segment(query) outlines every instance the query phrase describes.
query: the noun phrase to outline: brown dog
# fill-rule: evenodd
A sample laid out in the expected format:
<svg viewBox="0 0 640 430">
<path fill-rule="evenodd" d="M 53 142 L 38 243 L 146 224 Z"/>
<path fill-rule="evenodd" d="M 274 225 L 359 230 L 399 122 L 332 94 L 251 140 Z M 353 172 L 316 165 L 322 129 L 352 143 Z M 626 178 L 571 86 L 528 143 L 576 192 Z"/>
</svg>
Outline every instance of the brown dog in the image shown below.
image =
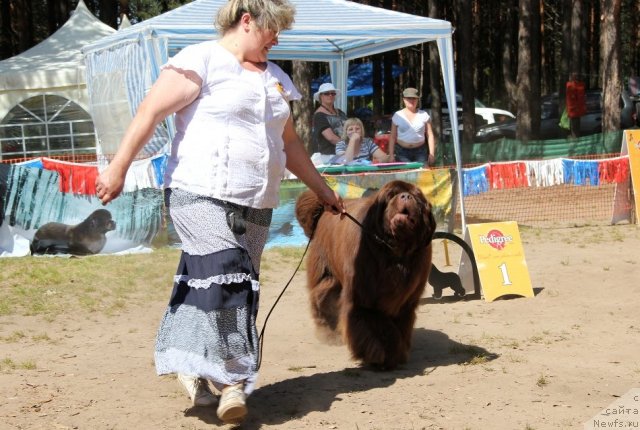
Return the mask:
<svg viewBox="0 0 640 430">
<path fill-rule="evenodd" d="M 105 209 L 98 209 L 93 212 L 83 221 L 76 225 L 71 225 L 55 222 L 46 223 L 39 228 L 36 232 L 30 246 L 32 254 L 55 254 L 59 253 L 77 255 L 87 255 L 96 254 L 100 252 L 106 243 L 106 232 L 116 229 L 116 225 L 112 218 L 111 213 Z"/>
<path fill-rule="evenodd" d="M 346 343 L 355 359 L 385 369 L 392 369 L 407 361 L 410 348 L 417 307 L 429 276 L 432 254 L 431 242 L 436 226 L 430 204 L 417 186 L 403 181 L 391 181 L 371 196 L 345 201 L 347 212 L 361 223 L 361 227 L 347 217 L 324 213 L 322 205 L 314 193 L 307 191 L 298 198 L 296 205 L 296 216 L 306 235 L 312 237 L 307 260 L 307 278 L 312 314 L 320 335 L 329 340 L 341 340 Z"/>
</svg>

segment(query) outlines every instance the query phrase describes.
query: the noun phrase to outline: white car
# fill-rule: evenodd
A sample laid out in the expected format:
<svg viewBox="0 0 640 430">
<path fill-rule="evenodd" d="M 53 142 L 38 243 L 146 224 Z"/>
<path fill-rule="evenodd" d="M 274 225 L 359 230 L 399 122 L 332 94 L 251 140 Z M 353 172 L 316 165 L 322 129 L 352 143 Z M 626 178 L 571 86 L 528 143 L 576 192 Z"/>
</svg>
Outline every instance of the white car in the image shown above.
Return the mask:
<svg viewBox="0 0 640 430">
<path fill-rule="evenodd" d="M 485 125 L 516 118 L 514 114 L 506 110 L 496 108 L 488 107 L 476 98 L 475 101 L 475 120 L 476 128 Z M 448 110 L 446 101 L 443 100 L 442 105 L 445 106 L 442 110 L 443 118 L 443 128 L 446 130 L 450 130 L 449 110 Z M 457 94 L 457 108 L 459 129 L 463 130 L 462 103 L 461 95 Z"/>
<path fill-rule="evenodd" d="M 506 110 L 484 106 L 484 104 L 477 99 L 475 99 L 475 122 L 476 130 L 485 125 L 498 123 L 516 118 L 514 114 Z M 449 112 L 446 101 L 443 100 L 442 105 L 444 106 L 442 110 L 443 128 L 443 136 L 445 140 L 449 140 L 451 133 L 451 125 L 449 117 Z M 461 97 L 458 93 L 457 97 L 458 129 L 461 137 L 464 128 L 462 112 L 462 102 Z"/>
</svg>

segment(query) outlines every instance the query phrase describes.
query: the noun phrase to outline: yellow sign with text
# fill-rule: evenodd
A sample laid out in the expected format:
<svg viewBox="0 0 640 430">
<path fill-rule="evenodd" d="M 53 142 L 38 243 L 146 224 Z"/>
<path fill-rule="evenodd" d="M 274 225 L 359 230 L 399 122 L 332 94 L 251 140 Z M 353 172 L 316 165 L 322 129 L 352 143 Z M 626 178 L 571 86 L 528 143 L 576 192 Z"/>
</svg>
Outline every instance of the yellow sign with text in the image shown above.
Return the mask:
<svg viewBox="0 0 640 430">
<path fill-rule="evenodd" d="M 634 193 L 635 205 L 636 223 L 640 222 L 640 145 L 640 130 L 626 130 L 625 133 L 626 144 L 629 157 L 631 180 Z"/>
<path fill-rule="evenodd" d="M 498 222 L 494 223 L 471 224 L 467 225 L 466 239 L 473 249 L 479 275 L 482 292 L 485 300 L 490 302 L 502 296 L 515 295 L 526 297 L 533 297 L 534 295 L 521 241 L 517 222 Z"/>
</svg>

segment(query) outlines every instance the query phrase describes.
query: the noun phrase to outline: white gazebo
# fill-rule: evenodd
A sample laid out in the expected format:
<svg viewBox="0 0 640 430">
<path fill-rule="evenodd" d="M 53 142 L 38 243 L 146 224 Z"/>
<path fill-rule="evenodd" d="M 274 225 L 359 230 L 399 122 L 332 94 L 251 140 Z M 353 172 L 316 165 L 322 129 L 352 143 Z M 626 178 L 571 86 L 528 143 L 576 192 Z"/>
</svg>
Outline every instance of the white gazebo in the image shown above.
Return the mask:
<svg viewBox="0 0 640 430">
<path fill-rule="evenodd" d="M 146 92 L 157 78 L 162 64 L 185 46 L 218 37 L 213 22 L 218 10 L 228 0 L 196 0 L 171 11 L 121 30 L 84 47 L 91 110 L 100 144 L 99 149 L 104 154 L 114 153 L 127 125 Z M 270 51 L 270 60 L 328 61 L 333 81 L 343 94 L 347 93 L 347 77 L 349 60 L 427 42 L 435 42 L 439 50 L 446 97 L 450 111 L 456 111 L 455 87 L 452 48 L 452 27 L 451 22 L 392 11 L 343 0 L 291 0 L 296 8 L 295 22 L 292 29 L 279 34 L 279 44 Z M 166 150 L 174 129 L 170 119 L 157 129 L 154 136 L 143 150 L 149 156 Z M 462 172 L 458 133 L 452 133 L 458 172 Z M 453 131 L 458 129 L 457 118 L 454 114 L 451 118 Z M 337 102 L 346 110 L 346 96 Z M 459 188 L 461 193 L 461 175 L 457 175 Z M 464 215 L 463 202 L 460 198 L 461 210 Z"/>
<path fill-rule="evenodd" d="M 51 134 L 64 135 L 64 139 L 59 139 L 59 143 L 73 141 L 72 136 L 81 136 L 91 147 L 95 147 L 95 140 L 89 112 L 89 99 L 86 86 L 84 58 L 81 49 L 84 45 L 113 34 L 116 30 L 103 23 L 90 12 L 82 0 L 80 0 L 72 15 L 63 26 L 48 38 L 25 52 L 0 62 L 0 123 L 3 127 L 0 136 L 6 149 L 12 142 L 12 146 L 32 142 L 37 143 L 34 147 L 49 147 Z M 76 122 L 84 118 L 85 124 L 63 121 L 65 109 Z M 57 146 L 57 142 L 52 142 L 51 146 Z M 17 116 L 17 121 L 11 121 Z"/>
</svg>

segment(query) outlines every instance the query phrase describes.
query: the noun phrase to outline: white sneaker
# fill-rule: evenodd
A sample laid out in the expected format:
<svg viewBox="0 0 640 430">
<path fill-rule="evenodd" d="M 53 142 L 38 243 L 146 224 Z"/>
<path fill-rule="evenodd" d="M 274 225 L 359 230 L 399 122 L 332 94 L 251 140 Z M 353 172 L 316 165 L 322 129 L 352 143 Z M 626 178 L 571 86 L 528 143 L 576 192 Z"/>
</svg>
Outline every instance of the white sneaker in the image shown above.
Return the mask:
<svg viewBox="0 0 640 430">
<path fill-rule="evenodd" d="M 246 400 L 246 396 L 243 389 L 243 383 L 238 384 L 226 387 L 222 390 L 222 393 L 217 411 L 218 416 L 224 423 L 239 423 L 244 419 L 247 413 Z"/>
<path fill-rule="evenodd" d="M 193 376 L 181 374 L 178 374 L 177 378 L 179 382 L 186 390 L 192 402 L 193 406 L 209 406 L 214 404 L 217 402 L 217 398 L 213 394 L 210 389 L 206 380 Z"/>
</svg>

